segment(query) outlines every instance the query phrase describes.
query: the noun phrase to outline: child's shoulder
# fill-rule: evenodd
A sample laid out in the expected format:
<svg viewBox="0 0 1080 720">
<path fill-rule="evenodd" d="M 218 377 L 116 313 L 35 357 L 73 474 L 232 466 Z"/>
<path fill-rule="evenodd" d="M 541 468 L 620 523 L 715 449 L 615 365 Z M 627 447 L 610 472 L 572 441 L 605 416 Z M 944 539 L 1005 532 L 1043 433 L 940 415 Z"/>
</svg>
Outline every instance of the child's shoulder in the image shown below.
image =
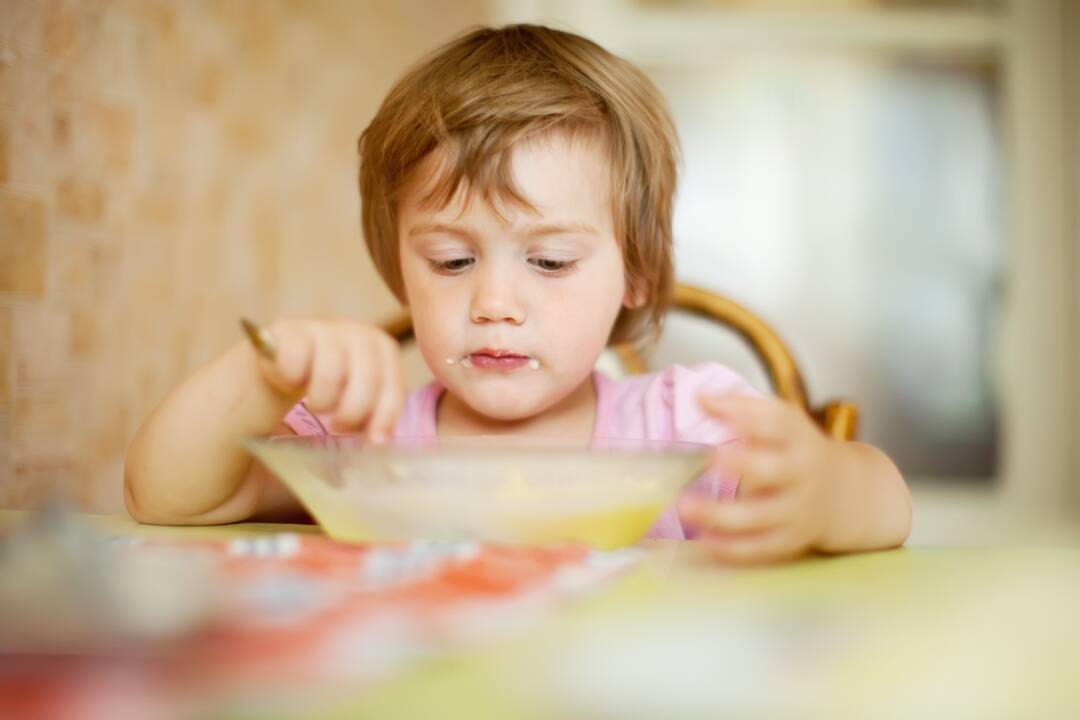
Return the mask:
<svg viewBox="0 0 1080 720">
<path fill-rule="evenodd" d="M 703 394 L 761 395 L 735 371 L 719 363 L 705 362 L 692 365 L 675 365 L 656 372 L 614 379 L 598 372 L 597 436 L 626 437 L 716 443 L 731 438 L 730 432 L 724 425 L 705 413 L 698 399 Z"/>
</svg>

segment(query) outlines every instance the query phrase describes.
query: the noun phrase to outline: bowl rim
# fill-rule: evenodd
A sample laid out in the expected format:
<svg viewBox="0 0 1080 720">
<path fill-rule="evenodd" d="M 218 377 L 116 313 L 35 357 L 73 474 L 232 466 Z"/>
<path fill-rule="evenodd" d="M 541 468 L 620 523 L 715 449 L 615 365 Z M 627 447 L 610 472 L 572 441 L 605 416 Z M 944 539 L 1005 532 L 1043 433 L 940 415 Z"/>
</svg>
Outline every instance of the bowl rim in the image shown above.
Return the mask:
<svg viewBox="0 0 1080 720">
<path fill-rule="evenodd" d="M 531 455 L 538 453 L 557 453 L 564 456 L 602 457 L 607 456 L 651 456 L 708 454 L 723 446 L 737 442 L 739 438 L 732 438 L 716 443 L 641 438 L 597 437 L 591 438 L 588 445 L 556 438 L 506 435 L 440 436 L 394 436 L 386 444 L 370 445 L 359 434 L 336 433 L 325 435 L 280 435 L 246 438 L 241 441 L 242 447 L 255 454 L 265 447 L 296 446 L 308 454 L 361 453 L 368 455 L 405 456 L 474 455 L 479 452 L 488 457 Z M 347 443 L 335 444 L 334 440 L 347 440 Z"/>
</svg>

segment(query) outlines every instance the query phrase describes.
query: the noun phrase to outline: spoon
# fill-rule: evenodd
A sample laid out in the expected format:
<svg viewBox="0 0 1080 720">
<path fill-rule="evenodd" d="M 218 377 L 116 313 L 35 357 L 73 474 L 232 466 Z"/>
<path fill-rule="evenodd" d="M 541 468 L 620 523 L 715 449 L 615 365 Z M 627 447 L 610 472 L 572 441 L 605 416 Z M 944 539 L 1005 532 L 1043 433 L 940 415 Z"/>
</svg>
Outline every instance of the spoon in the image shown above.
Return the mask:
<svg viewBox="0 0 1080 720">
<path fill-rule="evenodd" d="M 277 359 L 277 348 L 275 340 L 270 331 L 262 327 L 253 321 L 245 317 L 241 317 L 240 323 L 243 330 L 248 339 L 259 355 L 272 362 Z"/>
</svg>

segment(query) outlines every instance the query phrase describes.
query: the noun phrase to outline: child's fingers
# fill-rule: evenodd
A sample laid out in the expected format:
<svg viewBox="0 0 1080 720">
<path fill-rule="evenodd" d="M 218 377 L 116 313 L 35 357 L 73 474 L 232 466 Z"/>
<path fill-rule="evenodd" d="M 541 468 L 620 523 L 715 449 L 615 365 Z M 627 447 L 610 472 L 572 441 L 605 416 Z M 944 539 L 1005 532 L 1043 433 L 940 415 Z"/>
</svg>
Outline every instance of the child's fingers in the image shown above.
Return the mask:
<svg viewBox="0 0 1080 720">
<path fill-rule="evenodd" d="M 705 394 L 699 397 L 702 408 L 711 415 L 720 419 L 732 429 L 736 435 L 751 444 L 781 445 L 790 441 L 796 429 L 793 425 L 793 413 L 795 409 L 778 399 L 731 395 L 717 396 Z"/>
<path fill-rule="evenodd" d="M 397 344 L 385 335 L 376 345 L 380 358 L 382 374 L 379 392 L 368 427 L 368 436 L 373 441 L 378 442 L 392 435 L 404 402 L 404 390 L 400 354 Z"/>
<path fill-rule="evenodd" d="M 364 338 L 353 334 L 345 343 L 347 351 L 347 380 L 335 413 L 335 424 L 348 429 L 359 427 L 370 417 L 376 392 L 381 379 L 382 372 L 378 355 Z"/>
<path fill-rule="evenodd" d="M 792 481 L 787 452 L 765 449 L 758 449 L 740 444 L 730 444 L 719 447 L 713 452 L 710 462 L 710 470 L 739 477 L 740 493 L 754 493 L 774 490 L 789 485 Z"/>
<path fill-rule="evenodd" d="M 714 559 L 727 564 L 743 565 L 775 563 L 795 559 L 807 553 L 808 546 L 783 528 L 758 533 L 736 536 L 715 535 L 706 533 L 701 539 L 702 544 L 706 550 Z"/>
<path fill-rule="evenodd" d="M 346 350 L 340 340 L 325 327 L 317 327 L 313 329 L 314 343 L 314 350 L 311 376 L 308 384 L 307 401 L 309 407 L 316 412 L 324 412 L 333 408 L 337 403 L 346 380 L 347 362 Z"/>
<path fill-rule="evenodd" d="M 275 341 L 277 354 L 273 361 L 260 357 L 259 366 L 265 378 L 277 389 L 286 393 L 293 393 L 302 390 L 311 372 L 314 343 L 312 335 L 303 325 L 285 322 L 276 324 L 269 330 Z"/>
<path fill-rule="evenodd" d="M 690 526 L 712 534 L 729 535 L 737 535 L 766 531 L 783 525 L 792 514 L 789 500 L 782 496 L 774 496 L 764 499 L 741 500 L 733 502 L 719 502 L 710 498 L 688 498 L 680 502 L 678 507 L 681 520 Z"/>
</svg>

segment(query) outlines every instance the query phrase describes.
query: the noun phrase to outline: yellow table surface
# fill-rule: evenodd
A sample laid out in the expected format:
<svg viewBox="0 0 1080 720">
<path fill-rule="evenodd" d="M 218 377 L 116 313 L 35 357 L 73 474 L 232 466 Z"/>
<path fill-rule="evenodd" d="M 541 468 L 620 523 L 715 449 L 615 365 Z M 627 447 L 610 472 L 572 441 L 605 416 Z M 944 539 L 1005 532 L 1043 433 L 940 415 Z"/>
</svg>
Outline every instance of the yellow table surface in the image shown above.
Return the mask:
<svg viewBox="0 0 1080 720">
<path fill-rule="evenodd" d="M 695 542 L 649 542 L 641 564 L 601 589 L 519 632 L 465 654 L 430 660 L 382 684 L 342 696 L 320 696 L 301 714 L 305 717 L 575 718 L 718 717 L 1080 717 L 1080 547 L 913 548 L 833 558 L 811 558 L 791 564 L 759 568 L 724 568 L 705 558 Z M 145 526 L 121 517 L 86 516 L 108 533 L 152 537 L 218 539 L 275 532 L 320 533 L 314 526 L 249 523 L 212 527 L 185 528 Z M 10 524 L 24 513 L 0 511 L 0 528 Z"/>
</svg>

